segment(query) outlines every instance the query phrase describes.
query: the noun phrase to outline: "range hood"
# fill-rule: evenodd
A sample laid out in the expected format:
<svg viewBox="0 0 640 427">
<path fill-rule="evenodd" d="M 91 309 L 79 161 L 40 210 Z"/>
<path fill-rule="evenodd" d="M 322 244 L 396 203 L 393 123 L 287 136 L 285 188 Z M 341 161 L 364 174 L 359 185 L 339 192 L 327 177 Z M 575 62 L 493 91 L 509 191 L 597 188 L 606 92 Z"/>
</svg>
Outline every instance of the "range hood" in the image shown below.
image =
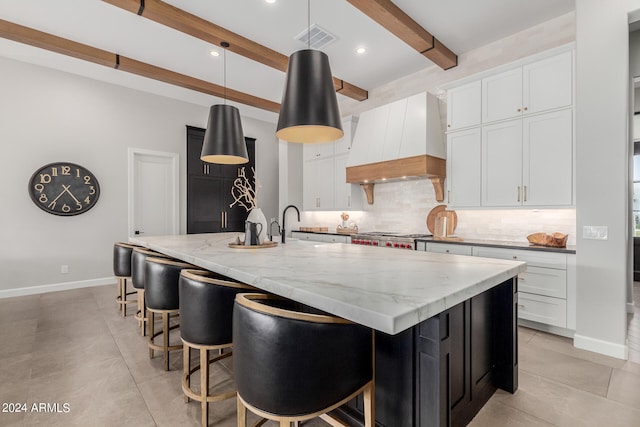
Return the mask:
<svg viewBox="0 0 640 427">
<path fill-rule="evenodd" d="M 390 182 L 411 179 L 430 179 L 434 186 L 437 201 L 444 201 L 444 180 L 446 175 L 445 144 L 441 125 L 437 98 L 430 93 L 425 92 L 361 113 L 353 141 L 346 171 L 346 182 L 360 184 L 366 193 L 368 203 L 373 205 L 373 189 L 375 183 Z"/>
</svg>

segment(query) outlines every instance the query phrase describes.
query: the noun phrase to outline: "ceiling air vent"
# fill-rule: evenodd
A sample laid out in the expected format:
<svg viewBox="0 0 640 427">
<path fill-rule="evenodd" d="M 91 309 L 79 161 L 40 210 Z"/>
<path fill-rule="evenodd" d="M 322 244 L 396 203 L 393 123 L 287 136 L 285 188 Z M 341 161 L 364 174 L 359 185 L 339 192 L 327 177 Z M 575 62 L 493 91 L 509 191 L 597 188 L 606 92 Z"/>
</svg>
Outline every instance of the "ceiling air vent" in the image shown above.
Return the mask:
<svg viewBox="0 0 640 427">
<path fill-rule="evenodd" d="M 308 29 L 306 29 L 294 38 L 302 43 L 303 43 L 305 47 L 308 46 L 308 42 L 310 38 L 310 48 L 319 50 L 325 47 L 337 39 L 335 36 L 316 24 L 312 24 Z"/>
</svg>

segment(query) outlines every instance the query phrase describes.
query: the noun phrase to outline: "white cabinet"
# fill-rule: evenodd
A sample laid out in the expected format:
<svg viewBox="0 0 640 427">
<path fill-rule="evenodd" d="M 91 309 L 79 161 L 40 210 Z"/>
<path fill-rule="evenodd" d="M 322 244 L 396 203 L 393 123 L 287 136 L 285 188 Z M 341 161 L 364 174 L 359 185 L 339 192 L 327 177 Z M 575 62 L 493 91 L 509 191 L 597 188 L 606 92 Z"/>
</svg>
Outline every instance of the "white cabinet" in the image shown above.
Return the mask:
<svg viewBox="0 0 640 427">
<path fill-rule="evenodd" d="M 482 91 L 481 80 L 473 82 L 447 90 L 447 131 L 451 131 L 481 124 L 482 115 L 481 114 L 481 95 Z"/>
<path fill-rule="evenodd" d="M 443 253 L 452 254 L 472 256 L 472 246 L 463 245 L 457 244 L 437 243 L 433 242 L 428 242 L 426 248 L 426 250 L 430 252 Z"/>
<path fill-rule="evenodd" d="M 537 323 L 528 326 L 546 325 L 566 329 L 575 329 L 575 311 L 570 308 L 575 306 L 575 284 L 571 281 L 576 279 L 571 272 L 571 267 L 575 255 L 550 252 L 480 247 L 474 247 L 474 255 L 482 257 L 519 260 L 527 263 L 527 270 L 518 276 L 518 318 Z M 550 332 L 565 332 L 556 330 Z"/>
<path fill-rule="evenodd" d="M 306 144 L 303 148 L 303 210 L 332 210 L 361 209 L 362 191 L 359 186 L 346 183 L 346 164 L 350 155 L 352 128 L 354 123 L 350 116 L 343 121 L 344 137 L 334 143 Z"/>
<path fill-rule="evenodd" d="M 473 128 L 471 129 L 447 134 L 447 147 L 448 159 L 446 164 L 447 170 L 446 184 L 447 186 L 447 203 L 456 207 L 468 207 L 480 206 L 481 200 L 481 128 Z"/>
<path fill-rule="evenodd" d="M 302 240 L 321 242 L 330 243 L 351 243 L 351 237 L 347 235 L 340 235 L 328 234 L 314 233 L 300 232 L 292 231 L 292 237 Z"/>
<path fill-rule="evenodd" d="M 521 120 L 516 120 L 482 127 L 482 206 L 515 206 L 522 204 L 522 124 Z"/>
<path fill-rule="evenodd" d="M 566 52 L 551 57 L 482 79 L 482 122 L 485 123 L 518 117 L 528 114 L 533 114 L 553 109 L 566 107 L 572 105 L 572 52 Z"/>
<path fill-rule="evenodd" d="M 572 204 L 573 184 L 573 111 L 569 109 L 530 117 L 523 120 L 523 205 L 532 206 L 568 206 Z"/>
<path fill-rule="evenodd" d="M 333 157 L 325 157 L 314 160 L 308 160 L 304 162 L 303 173 L 303 210 L 326 210 L 333 209 L 334 205 L 334 161 Z"/>
<path fill-rule="evenodd" d="M 572 110 L 566 109 L 559 111 L 533 116 L 520 120 L 513 120 L 482 127 L 482 206 L 496 207 L 513 206 L 568 206 L 572 204 L 572 170 L 573 137 Z"/>
</svg>

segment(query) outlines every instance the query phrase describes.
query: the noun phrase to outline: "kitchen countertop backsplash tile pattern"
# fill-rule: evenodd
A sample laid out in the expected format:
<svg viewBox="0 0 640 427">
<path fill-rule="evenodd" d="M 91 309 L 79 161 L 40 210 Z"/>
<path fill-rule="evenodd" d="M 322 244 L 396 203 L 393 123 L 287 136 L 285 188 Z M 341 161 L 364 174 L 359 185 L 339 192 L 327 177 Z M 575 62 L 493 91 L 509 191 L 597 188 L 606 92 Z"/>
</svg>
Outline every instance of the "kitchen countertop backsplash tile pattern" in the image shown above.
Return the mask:
<svg viewBox="0 0 640 427">
<path fill-rule="evenodd" d="M 466 239 L 526 242 L 526 235 L 537 232 L 561 232 L 569 235 L 567 245 L 576 245 L 576 220 L 575 209 L 566 209 L 517 209 L 495 210 L 457 210 L 458 220 L 456 235 Z M 407 233 L 427 233 L 426 216 L 432 208 L 440 204 L 436 201 L 433 187 L 430 180 L 418 180 L 377 184 L 375 188 L 374 205 L 365 205 L 363 211 L 349 211 L 349 222 L 355 222 L 360 231 L 380 230 Z M 332 233 L 341 221 L 340 216 L 341 212 L 302 212 L 300 225 L 292 224 L 289 228 L 296 231 L 297 226 L 320 227 L 328 227 Z"/>
</svg>

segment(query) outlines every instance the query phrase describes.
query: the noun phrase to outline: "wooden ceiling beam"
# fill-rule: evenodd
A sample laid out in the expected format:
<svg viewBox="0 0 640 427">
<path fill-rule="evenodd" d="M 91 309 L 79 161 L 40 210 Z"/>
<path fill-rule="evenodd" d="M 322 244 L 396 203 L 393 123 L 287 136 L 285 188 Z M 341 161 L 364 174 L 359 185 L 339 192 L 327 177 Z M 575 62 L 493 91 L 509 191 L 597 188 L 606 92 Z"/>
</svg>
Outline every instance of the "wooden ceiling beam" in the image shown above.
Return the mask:
<svg viewBox="0 0 640 427">
<path fill-rule="evenodd" d="M 217 25 L 160 0 L 102 0 L 105 2 L 146 18 L 217 46 L 224 40 L 230 44 L 228 50 L 286 73 L 288 66 L 288 57 L 280 53 Z M 344 95 L 360 101 L 367 99 L 368 95 L 367 91 L 338 78 L 334 77 L 334 85 L 338 88 L 349 87 L 353 90 L 337 91 Z"/>
<path fill-rule="evenodd" d="M 450 50 L 419 24 L 397 6 L 391 0 L 346 0 L 351 4 L 373 20 L 396 36 L 440 67 L 445 70 L 457 66 L 457 55 Z"/>
<path fill-rule="evenodd" d="M 83 44 L 6 21 L 0 19 L 0 37 L 91 62 L 112 68 L 149 78 L 214 96 L 225 98 L 225 87 L 172 71 Z M 228 88 L 226 88 L 226 99 L 250 106 L 277 113 L 281 107 L 278 103 Z"/>
</svg>

